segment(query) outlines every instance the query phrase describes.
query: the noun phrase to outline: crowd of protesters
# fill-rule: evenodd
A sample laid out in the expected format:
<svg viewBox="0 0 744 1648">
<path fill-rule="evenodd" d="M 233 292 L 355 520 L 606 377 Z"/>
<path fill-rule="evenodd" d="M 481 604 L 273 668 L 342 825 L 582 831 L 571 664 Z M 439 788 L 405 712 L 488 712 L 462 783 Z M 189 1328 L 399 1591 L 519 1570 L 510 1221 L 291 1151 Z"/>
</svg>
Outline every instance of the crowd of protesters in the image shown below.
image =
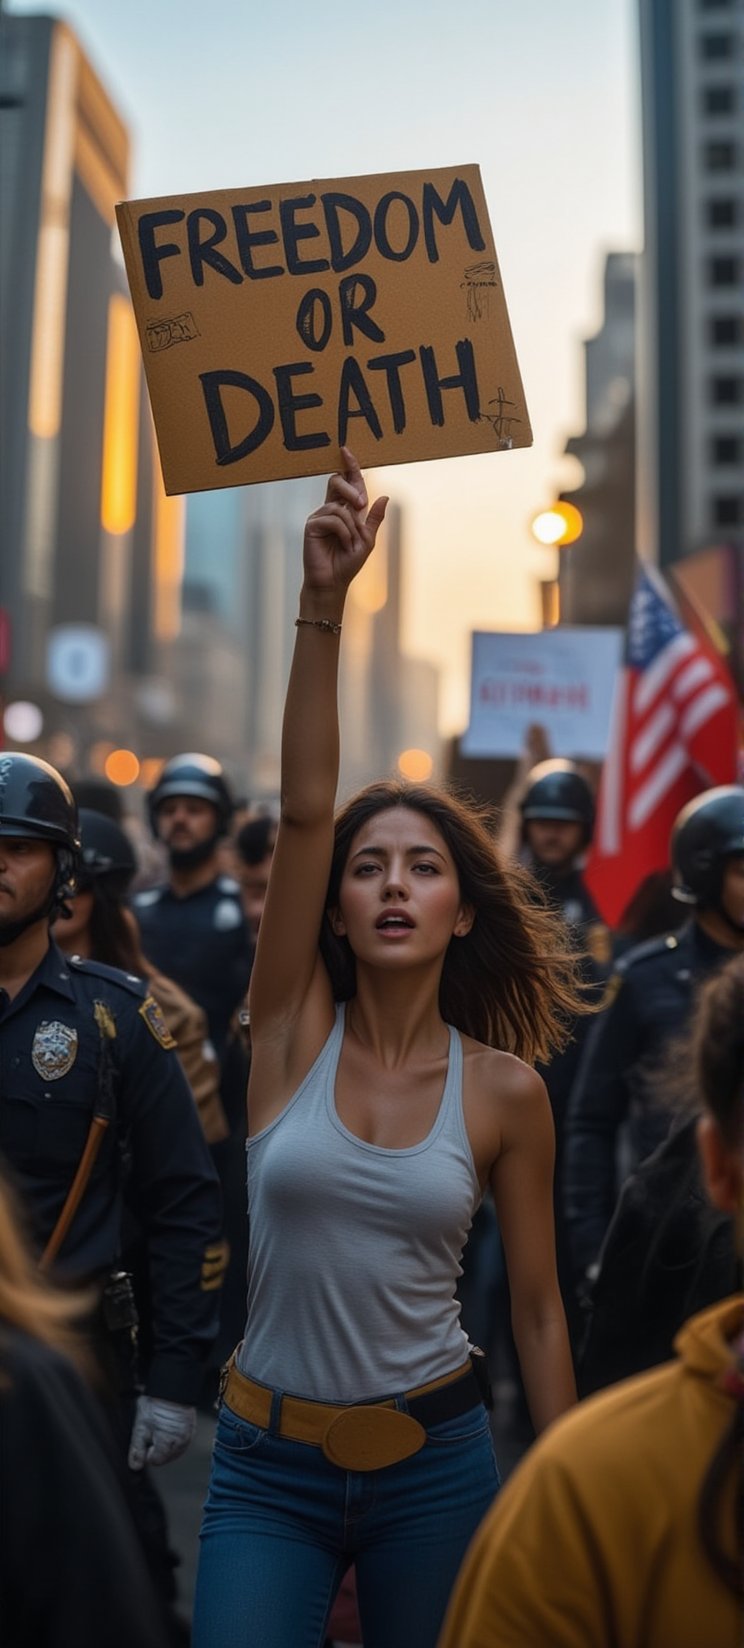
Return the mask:
<svg viewBox="0 0 744 1648">
<path fill-rule="evenodd" d="M 347 451 L 306 531 L 295 652 L 285 708 L 280 804 L 237 811 L 228 774 L 211 754 L 175 755 L 146 799 L 149 845 L 111 786 L 67 779 L 32 755 L 0 754 L 0 1452 L 5 1493 L 17 1457 L 26 1483 L 0 1565 L 0 1609 L 11 1648 L 126 1641 L 214 1648 L 314 1648 L 343 1639 L 374 1648 L 575 1648 L 739 1643 L 742 1608 L 744 1352 L 739 1215 L 744 1192 L 744 790 L 735 784 L 701 792 L 677 817 L 667 867 L 642 882 L 614 932 L 604 924 L 582 877 L 595 819 L 594 783 L 535 729 L 500 816 L 442 789 L 380 780 L 335 812 L 338 767 L 337 674 L 346 592 L 370 555 L 384 514 Z M 179 1608 L 173 1546 L 155 1471 L 189 1446 L 198 1410 L 217 1418 L 193 1625 Z M 522 1459 L 505 1484 L 493 1440 L 503 1435 L 498 1368 L 521 1403 Z M 25 1552 L 47 1537 L 58 1554 L 46 1587 L 34 1586 Z M 94 1536 L 96 1585 L 75 1589 L 74 1570 Z"/>
</svg>

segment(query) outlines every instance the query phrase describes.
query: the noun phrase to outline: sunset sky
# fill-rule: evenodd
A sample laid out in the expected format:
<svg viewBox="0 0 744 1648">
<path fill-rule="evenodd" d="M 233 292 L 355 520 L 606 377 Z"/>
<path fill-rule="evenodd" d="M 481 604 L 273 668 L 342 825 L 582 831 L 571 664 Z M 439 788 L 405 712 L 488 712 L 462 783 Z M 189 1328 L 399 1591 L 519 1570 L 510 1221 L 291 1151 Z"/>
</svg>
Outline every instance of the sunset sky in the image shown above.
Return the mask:
<svg viewBox="0 0 744 1648">
<path fill-rule="evenodd" d="M 471 629 L 539 627 L 536 577 L 552 568 L 530 536 L 530 518 L 566 480 L 560 456 L 566 436 L 584 425 L 581 341 L 601 323 L 601 275 L 605 252 L 640 247 L 641 227 L 636 0 L 490 0 L 457 7 L 449 0 L 380 0 L 364 15 L 335 0 L 212 0 L 127 0 L 70 0 L 56 8 L 10 0 L 8 11 L 53 11 L 69 22 L 133 133 L 132 196 L 142 196 L 478 162 L 480 166 L 535 438 L 531 450 L 370 472 L 370 488 L 390 491 L 405 508 L 408 559 L 404 637 L 409 650 L 443 665 L 443 729 L 459 730 L 467 719 Z"/>
</svg>

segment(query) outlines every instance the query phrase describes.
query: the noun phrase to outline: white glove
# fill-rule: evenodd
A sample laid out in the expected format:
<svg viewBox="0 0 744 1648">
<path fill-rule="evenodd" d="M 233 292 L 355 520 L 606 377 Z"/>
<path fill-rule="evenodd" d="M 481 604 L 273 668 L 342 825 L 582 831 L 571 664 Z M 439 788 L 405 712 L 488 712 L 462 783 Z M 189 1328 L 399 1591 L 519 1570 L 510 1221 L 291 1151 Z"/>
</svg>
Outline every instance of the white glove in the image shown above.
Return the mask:
<svg viewBox="0 0 744 1648">
<path fill-rule="evenodd" d="M 143 1394 L 138 1396 L 128 1455 L 129 1468 L 140 1471 L 145 1464 L 162 1465 L 180 1456 L 192 1440 L 196 1427 L 196 1408 L 153 1398 Z"/>
</svg>

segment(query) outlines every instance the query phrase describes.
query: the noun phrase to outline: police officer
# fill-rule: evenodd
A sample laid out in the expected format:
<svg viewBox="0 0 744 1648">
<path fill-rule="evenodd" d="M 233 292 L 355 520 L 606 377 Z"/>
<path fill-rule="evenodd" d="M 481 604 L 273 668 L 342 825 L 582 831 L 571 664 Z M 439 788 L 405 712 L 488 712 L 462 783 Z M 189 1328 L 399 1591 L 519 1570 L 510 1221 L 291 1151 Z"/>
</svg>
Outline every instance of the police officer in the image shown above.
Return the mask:
<svg viewBox="0 0 744 1648">
<path fill-rule="evenodd" d="M 583 880 L 581 866 L 592 839 L 595 817 L 595 801 L 590 785 L 573 763 L 563 759 L 546 759 L 534 767 L 528 776 L 527 787 L 520 804 L 523 851 L 522 855 L 550 902 L 559 909 L 581 958 L 581 968 L 589 1000 L 599 1001 L 609 972 L 612 950 L 611 936 Z M 570 1333 L 575 1341 L 580 1326 L 568 1233 L 564 1216 L 563 1179 L 566 1122 L 569 1100 L 592 1018 L 587 1016 L 576 1019 L 566 1046 L 547 1065 L 539 1067 L 549 1092 L 556 1133 L 555 1193 L 554 1197 L 558 1269 Z"/>
<path fill-rule="evenodd" d="M 611 958 L 610 935 L 583 880 L 580 866 L 592 838 L 595 815 L 594 797 L 587 781 L 571 762 L 561 759 L 551 759 L 540 763 L 528 775 L 527 788 L 521 802 L 523 857 L 550 900 L 559 907 L 564 919 L 575 932 L 578 946 L 587 951 L 599 969 L 605 969 Z"/>
<path fill-rule="evenodd" d="M 144 952 L 157 969 L 175 980 L 206 1011 L 212 1041 L 222 1062 L 226 1050 L 231 1020 L 246 994 L 252 959 L 252 947 L 237 883 L 220 872 L 220 842 L 228 830 L 234 803 L 220 762 L 202 754 L 183 754 L 168 761 L 147 800 L 152 833 L 167 847 L 170 873 L 168 883 L 136 893 L 133 904 L 140 927 Z"/>
<path fill-rule="evenodd" d="M 234 811 L 233 799 L 221 764 L 204 754 L 182 754 L 168 761 L 147 800 L 151 830 L 167 849 L 170 873 L 168 883 L 136 894 L 132 904 L 141 930 L 143 951 L 158 970 L 173 978 L 206 1012 L 211 1040 L 221 1066 L 221 1099 L 230 1134 L 212 1147 L 221 1183 L 230 1259 L 221 1297 L 221 1323 L 201 1403 L 210 1408 L 217 1388 L 219 1369 L 241 1334 L 244 1323 L 247 1258 L 247 1223 L 245 1215 L 245 1145 L 248 1060 L 236 1018 L 248 988 L 253 950 L 238 883 L 220 871 L 220 847 Z"/>
<path fill-rule="evenodd" d="M 124 1353 L 132 1344 L 134 1326 L 126 1280 L 118 1273 L 124 1193 L 132 1195 L 148 1240 L 154 1344 L 142 1391 L 136 1396 L 128 1456 L 133 1471 L 178 1457 L 192 1438 L 203 1366 L 217 1329 L 219 1289 L 224 1264 L 219 1187 L 190 1093 L 158 1006 L 141 980 L 97 962 L 64 956 L 50 936 L 50 924 L 74 891 L 79 847 L 75 804 L 67 784 L 50 765 L 28 754 L 0 754 L 0 1151 L 11 1167 L 28 1208 L 33 1237 L 44 1267 L 94 1286 L 98 1302 L 95 1321 L 96 1349 L 108 1375 L 119 1378 L 122 1414 L 134 1365 L 124 1366 Z"/>
<path fill-rule="evenodd" d="M 744 949 L 744 789 L 736 785 L 708 790 L 689 803 L 678 816 L 672 832 L 671 853 L 676 896 L 693 907 L 692 918 L 676 932 L 652 939 L 624 954 L 607 986 L 606 1006 L 592 1026 L 570 1104 L 566 1150 L 565 1187 L 566 1211 L 577 1273 L 585 1276 L 594 1265 L 615 1205 L 619 1169 L 618 1152 L 622 1128 L 626 1128 L 626 1172 L 648 1156 L 665 1137 L 674 1118 L 655 1096 L 655 1071 L 671 1038 L 687 1024 L 697 986 L 724 963 L 733 951 Z"/>
</svg>

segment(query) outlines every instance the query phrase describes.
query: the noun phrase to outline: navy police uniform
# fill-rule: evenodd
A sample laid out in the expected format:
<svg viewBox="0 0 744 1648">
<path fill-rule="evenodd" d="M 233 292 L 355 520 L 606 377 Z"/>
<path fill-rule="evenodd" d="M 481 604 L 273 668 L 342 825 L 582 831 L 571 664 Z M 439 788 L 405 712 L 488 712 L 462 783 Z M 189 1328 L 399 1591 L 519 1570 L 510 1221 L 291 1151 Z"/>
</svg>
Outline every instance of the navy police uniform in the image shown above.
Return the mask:
<svg viewBox="0 0 744 1648">
<path fill-rule="evenodd" d="M 730 957 L 731 951 L 713 942 L 694 919 L 674 934 L 656 937 L 630 950 L 619 962 L 607 986 L 605 1009 L 592 1025 L 569 1106 L 564 1183 L 566 1216 L 569 1224 L 576 1269 L 582 1275 L 596 1259 L 615 1206 L 618 1184 L 618 1143 L 622 1128 L 626 1127 L 630 1169 L 649 1155 L 667 1135 L 674 1115 L 654 1093 L 654 1076 L 669 1040 L 687 1026 L 697 987 Z"/>
<path fill-rule="evenodd" d="M 248 928 L 243 912 L 239 886 L 231 877 L 220 875 L 212 882 L 187 896 L 177 896 L 168 884 L 138 892 L 132 902 L 141 931 L 143 951 L 155 967 L 177 982 L 207 1014 L 210 1037 L 221 1062 L 224 1058 L 231 1019 L 245 997 L 249 981 L 253 952 Z"/>
<path fill-rule="evenodd" d="M 190 1092 L 160 1010 L 143 981 L 96 962 L 65 957 L 52 941 L 42 962 L 13 1000 L 0 990 L 0 1152 L 10 1164 L 27 1203 L 35 1242 L 42 1252 L 67 1198 L 95 1112 L 110 1116 L 87 1188 L 56 1260 L 56 1270 L 72 1278 L 102 1281 L 120 1264 L 123 1199 L 130 1193 L 147 1239 L 153 1302 L 153 1355 L 145 1378 L 148 1394 L 176 1403 L 193 1405 L 201 1383 L 203 1365 L 218 1328 L 219 1291 L 224 1267 L 219 1186 Z"/>
</svg>

